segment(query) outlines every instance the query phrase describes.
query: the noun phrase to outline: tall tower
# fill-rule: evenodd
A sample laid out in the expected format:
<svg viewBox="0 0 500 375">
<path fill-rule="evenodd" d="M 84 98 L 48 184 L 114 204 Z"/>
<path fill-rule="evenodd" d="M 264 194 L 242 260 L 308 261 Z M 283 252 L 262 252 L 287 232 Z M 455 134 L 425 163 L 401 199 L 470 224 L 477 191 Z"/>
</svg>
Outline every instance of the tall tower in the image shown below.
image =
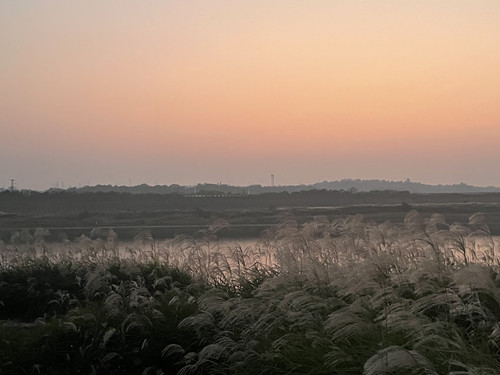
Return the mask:
<svg viewBox="0 0 500 375">
<path fill-rule="evenodd" d="M 274 187 L 275 185 L 274 178 L 274 174 L 271 174 L 271 186 Z"/>
<path fill-rule="evenodd" d="M 10 191 L 14 191 L 15 189 L 15 179 L 10 179 L 11 183 L 10 187 Z"/>
</svg>

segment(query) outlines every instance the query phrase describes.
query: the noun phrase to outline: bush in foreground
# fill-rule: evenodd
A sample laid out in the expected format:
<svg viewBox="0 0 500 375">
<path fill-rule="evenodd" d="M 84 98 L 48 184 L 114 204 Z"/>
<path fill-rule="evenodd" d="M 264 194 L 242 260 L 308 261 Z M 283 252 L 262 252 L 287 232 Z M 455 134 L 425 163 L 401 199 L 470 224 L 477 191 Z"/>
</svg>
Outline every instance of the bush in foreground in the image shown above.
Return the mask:
<svg viewBox="0 0 500 375">
<path fill-rule="evenodd" d="M 110 254 L 98 239 L 86 242 L 91 255 L 72 248 L 73 259 L 50 250 L 41 257 L 5 264 L 0 273 L 0 317 L 0 373 L 165 374 L 451 374 L 500 374 L 500 285 L 496 246 L 480 216 L 472 217 L 469 226 L 449 225 L 438 214 L 426 219 L 412 210 L 401 225 L 366 223 L 359 215 L 331 222 L 321 217 L 300 227 L 290 217 L 272 229 L 252 248 L 221 246 L 209 232 L 203 239 L 180 238 L 161 245 L 142 233 L 127 257 L 119 256 L 114 248 Z"/>
</svg>

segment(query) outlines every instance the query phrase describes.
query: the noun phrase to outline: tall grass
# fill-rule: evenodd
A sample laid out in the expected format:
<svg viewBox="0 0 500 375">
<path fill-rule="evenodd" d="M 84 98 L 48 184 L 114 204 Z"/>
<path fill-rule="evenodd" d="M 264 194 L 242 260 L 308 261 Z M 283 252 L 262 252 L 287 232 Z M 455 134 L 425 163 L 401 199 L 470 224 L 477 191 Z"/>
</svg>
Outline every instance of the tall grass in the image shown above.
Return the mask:
<svg viewBox="0 0 500 375">
<path fill-rule="evenodd" d="M 426 218 L 412 210 L 402 223 L 373 223 L 356 216 L 331 221 L 323 216 L 301 226 L 290 216 L 269 229 L 253 246 L 232 245 L 216 239 L 217 231 L 228 223 L 217 222 L 209 229 L 192 237 L 179 237 L 165 241 L 156 241 L 148 231 L 140 232 L 133 242 L 120 246 L 115 232 L 97 229 L 73 242 L 66 239 L 58 244 L 46 243 L 44 230 L 16 235 L 6 244 L 1 244 L 0 302 L 0 373 L 31 373 L 255 374 L 500 374 L 500 287 L 498 249 L 481 214 L 474 215 L 467 225 L 449 224 L 439 214 Z"/>
</svg>

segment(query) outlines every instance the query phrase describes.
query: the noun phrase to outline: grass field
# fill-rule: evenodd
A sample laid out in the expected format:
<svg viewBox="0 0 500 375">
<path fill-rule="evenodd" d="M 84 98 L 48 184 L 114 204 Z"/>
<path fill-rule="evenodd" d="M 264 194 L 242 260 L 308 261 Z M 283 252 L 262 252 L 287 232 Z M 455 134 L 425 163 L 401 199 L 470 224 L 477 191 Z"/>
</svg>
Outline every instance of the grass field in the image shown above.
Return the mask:
<svg viewBox="0 0 500 375">
<path fill-rule="evenodd" d="M 32 233 L 38 228 L 45 228 L 51 233 L 45 239 L 50 242 L 57 242 L 64 238 L 74 241 L 83 234 L 87 235 L 94 229 L 113 229 L 121 240 L 132 240 L 139 231 L 146 229 L 150 230 L 155 239 L 168 239 L 180 235 L 193 235 L 200 230 L 208 228 L 215 220 L 224 220 L 230 225 L 218 232 L 219 238 L 260 238 L 267 228 L 291 215 L 300 225 L 312 221 L 317 217 L 325 217 L 332 222 L 350 215 L 362 214 L 366 220 L 381 224 L 386 221 L 401 222 L 413 208 L 425 215 L 440 214 L 449 222 L 465 225 L 472 214 L 479 212 L 484 214 L 492 234 L 500 236 L 500 203 L 496 203 L 494 199 L 486 203 L 451 203 L 444 200 L 440 203 L 396 204 L 369 204 L 338 206 L 315 206 L 260 208 L 244 209 L 235 207 L 231 208 L 205 209 L 199 207 L 195 209 L 157 210 L 140 210 L 134 211 L 112 210 L 81 211 L 76 213 L 59 212 L 49 205 L 44 212 L 28 211 L 21 210 L 0 214 L 0 240 L 8 244 L 14 232 L 20 233 L 28 228 Z"/>
<path fill-rule="evenodd" d="M 157 241 L 148 230 L 141 231 L 123 247 L 115 231 L 98 229 L 77 240 L 47 241 L 48 233 L 42 229 L 32 232 L 22 241 L 0 244 L 0 374 L 289 374 L 500 374 L 500 287 L 498 246 L 491 234 L 484 214 L 472 215 L 465 225 L 449 223 L 441 214 L 423 214 L 410 210 L 401 222 L 381 223 L 356 215 L 333 219 L 323 216 L 300 224 L 293 215 L 284 215 L 278 224 L 268 227 L 254 246 L 229 245 L 216 237 L 228 224 L 221 219 L 192 236 L 180 236 L 168 241 Z"/>
</svg>

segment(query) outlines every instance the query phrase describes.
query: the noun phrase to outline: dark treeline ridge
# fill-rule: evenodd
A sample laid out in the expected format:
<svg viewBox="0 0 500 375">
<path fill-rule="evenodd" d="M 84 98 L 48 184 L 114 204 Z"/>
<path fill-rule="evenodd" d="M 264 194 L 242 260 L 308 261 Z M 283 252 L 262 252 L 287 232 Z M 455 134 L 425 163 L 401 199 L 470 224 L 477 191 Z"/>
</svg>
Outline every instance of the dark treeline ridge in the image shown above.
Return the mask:
<svg viewBox="0 0 500 375">
<path fill-rule="evenodd" d="M 152 186 L 144 184 L 133 186 L 99 185 L 68 189 L 72 191 L 84 193 L 89 192 L 120 192 L 136 194 L 167 194 L 176 193 L 185 195 L 200 194 L 233 194 L 240 195 L 270 193 L 271 192 L 298 192 L 306 190 L 344 190 L 366 192 L 377 190 L 384 190 L 407 191 L 411 193 L 419 193 L 423 194 L 434 193 L 468 193 L 491 192 L 500 192 L 500 188 L 491 186 L 485 187 L 473 186 L 465 183 L 445 185 L 435 185 L 425 184 L 408 180 L 404 181 L 345 179 L 334 181 L 325 181 L 313 184 L 273 186 L 252 185 L 246 186 L 236 186 L 224 184 L 215 184 L 205 183 L 194 186 L 184 186 L 176 184 L 168 185 L 158 185 Z"/>
<path fill-rule="evenodd" d="M 476 193 L 460 194 L 456 193 L 438 194 L 415 194 L 405 191 L 384 191 L 354 192 L 339 190 L 312 190 L 290 193 L 286 192 L 276 193 L 267 193 L 255 195 L 224 195 L 186 196 L 174 193 L 170 194 L 133 194 L 112 192 L 106 193 L 75 193 L 70 191 L 48 192 L 35 192 L 27 193 L 5 191 L 0 194 L 0 211 L 4 213 L 26 213 L 35 214 L 93 212 L 142 211 L 182 210 L 201 209 L 223 210 L 230 209 L 264 209 L 286 207 L 325 207 L 359 205 L 409 204 L 480 203 L 500 203 L 500 193 Z"/>
</svg>

